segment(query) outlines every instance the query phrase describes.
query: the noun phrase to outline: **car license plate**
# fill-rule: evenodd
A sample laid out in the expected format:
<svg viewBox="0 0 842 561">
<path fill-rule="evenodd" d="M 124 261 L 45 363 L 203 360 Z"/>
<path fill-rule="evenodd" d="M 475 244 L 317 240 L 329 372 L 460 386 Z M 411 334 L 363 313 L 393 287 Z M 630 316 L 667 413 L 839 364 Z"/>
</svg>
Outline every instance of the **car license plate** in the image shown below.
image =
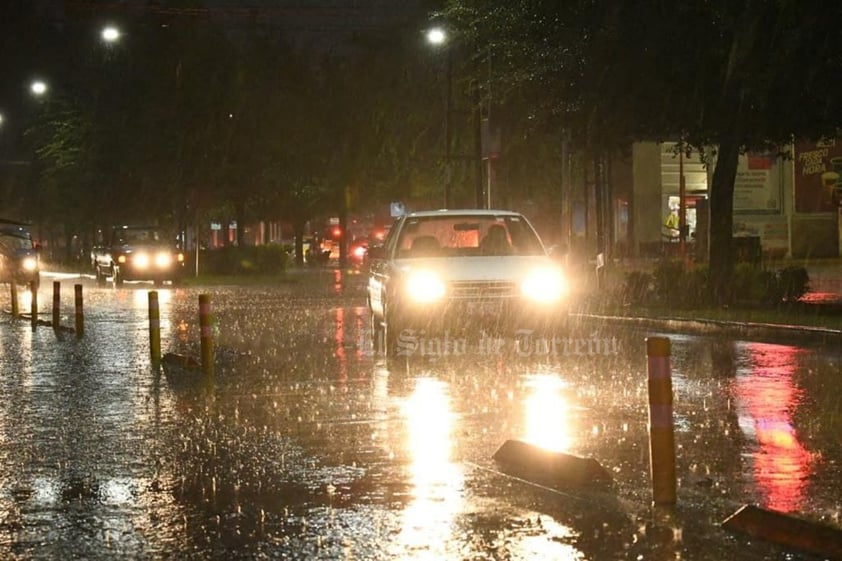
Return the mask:
<svg viewBox="0 0 842 561">
<path fill-rule="evenodd" d="M 499 315 L 502 310 L 502 302 L 498 301 L 480 301 L 476 302 L 467 302 L 467 313 L 472 316 L 479 317 L 491 317 Z"/>
</svg>

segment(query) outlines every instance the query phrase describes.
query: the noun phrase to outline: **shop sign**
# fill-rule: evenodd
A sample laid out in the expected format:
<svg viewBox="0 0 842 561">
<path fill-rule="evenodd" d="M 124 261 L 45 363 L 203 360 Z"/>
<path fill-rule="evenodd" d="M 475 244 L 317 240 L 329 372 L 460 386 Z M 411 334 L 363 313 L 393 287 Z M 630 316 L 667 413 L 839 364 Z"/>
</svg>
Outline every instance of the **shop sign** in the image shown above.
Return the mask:
<svg viewBox="0 0 842 561">
<path fill-rule="evenodd" d="M 733 209 L 735 213 L 754 214 L 781 213 L 781 203 L 782 183 L 778 163 L 778 158 L 776 152 L 750 152 L 739 157 L 734 189 Z"/>
<path fill-rule="evenodd" d="M 799 213 L 822 213 L 835 212 L 842 197 L 842 185 L 840 185 L 840 176 L 842 176 L 842 142 L 835 140 L 826 140 L 818 142 L 811 142 L 803 141 L 796 143 L 794 157 L 794 178 L 795 210 Z"/>
</svg>

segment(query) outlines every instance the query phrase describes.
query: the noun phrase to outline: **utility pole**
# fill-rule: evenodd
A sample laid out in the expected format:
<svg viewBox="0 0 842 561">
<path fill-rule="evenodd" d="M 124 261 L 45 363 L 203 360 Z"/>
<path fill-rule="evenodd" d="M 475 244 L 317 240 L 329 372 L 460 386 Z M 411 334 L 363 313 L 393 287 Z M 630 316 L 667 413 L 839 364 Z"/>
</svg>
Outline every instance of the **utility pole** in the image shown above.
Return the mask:
<svg viewBox="0 0 842 561">
<path fill-rule="evenodd" d="M 443 199 L 444 208 L 450 208 L 450 197 L 452 177 L 453 173 L 452 166 L 451 116 L 452 110 L 452 48 L 448 45 L 447 50 L 446 75 L 447 86 L 446 97 L 445 132 L 445 164 L 444 195 Z"/>
<path fill-rule="evenodd" d="M 476 208 L 480 209 L 484 208 L 483 185 L 483 173 L 484 169 L 482 149 L 482 126 L 481 101 L 479 81 L 475 79 L 472 84 L 473 88 L 473 98 L 474 140 L 475 188 L 475 200 Z"/>
<path fill-rule="evenodd" d="M 679 255 L 683 261 L 686 257 L 686 235 L 687 231 L 686 222 L 686 187 L 684 171 L 684 144 L 682 140 L 679 144 L 679 234 Z"/>
</svg>

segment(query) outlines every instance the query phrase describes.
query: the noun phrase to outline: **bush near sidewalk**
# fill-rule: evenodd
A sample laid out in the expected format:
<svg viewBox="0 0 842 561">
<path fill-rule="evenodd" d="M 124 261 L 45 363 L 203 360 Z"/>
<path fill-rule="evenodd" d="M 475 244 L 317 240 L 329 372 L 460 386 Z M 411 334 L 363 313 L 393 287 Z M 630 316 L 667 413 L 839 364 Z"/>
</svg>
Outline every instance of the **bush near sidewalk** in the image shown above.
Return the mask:
<svg viewBox="0 0 842 561">
<path fill-rule="evenodd" d="M 646 307 L 659 306 L 686 309 L 696 309 L 712 305 L 709 295 L 709 277 L 707 267 L 701 266 L 688 267 L 680 260 L 664 260 L 658 264 L 652 273 L 635 271 L 626 274 L 620 295 L 623 304 Z M 809 287 L 809 277 L 805 268 L 789 266 L 774 272 L 757 265 L 742 263 L 737 265 L 734 272 L 732 302 L 737 305 L 749 307 L 768 307 L 795 302 L 805 294 Z"/>
</svg>

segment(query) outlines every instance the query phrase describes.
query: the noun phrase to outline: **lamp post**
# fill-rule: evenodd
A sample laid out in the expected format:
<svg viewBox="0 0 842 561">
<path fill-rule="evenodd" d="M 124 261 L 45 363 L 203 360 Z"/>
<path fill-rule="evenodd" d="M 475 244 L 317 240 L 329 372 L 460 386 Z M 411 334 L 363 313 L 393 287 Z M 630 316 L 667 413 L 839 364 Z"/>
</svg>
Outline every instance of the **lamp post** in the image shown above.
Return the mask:
<svg viewBox="0 0 842 561">
<path fill-rule="evenodd" d="M 478 106 L 481 132 L 481 152 L 479 156 L 481 161 L 479 174 L 482 175 L 482 168 L 484 167 L 486 181 L 482 203 L 487 210 L 493 207 L 492 192 L 495 186 L 495 161 L 499 154 L 500 148 L 500 140 L 499 129 L 492 128 L 492 55 L 491 48 L 489 45 L 486 55 L 488 67 L 487 71 L 486 94 L 485 115 L 482 117 L 482 108 Z M 482 186 L 478 186 L 478 192 L 482 192 Z M 478 99 L 476 104 L 480 105 L 482 100 Z"/>
<path fill-rule="evenodd" d="M 30 90 L 33 95 L 40 97 L 46 94 L 48 88 L 46 83 L 39 79 L 35 79 L 30 85 Z"/>
<path fill-rule="evenodd" d="M 451 134 L 452 90 L 452 51 L 446 44 L 448 39 L 445 30 L 438 27 L 430 29 L 427 33 L 427 39 L 432 45 L 437 46 L 445 45 L 447 50 L 446 54 L 447 58 L 446 67 L 446 97 L 445 120 L 445 174 L 443 190 L 443 200 L 444 208 L 450 208 L 450 197 L 452 174 Z"/>
<path fill-rule="evenodd" d="M 113 26 L 107 26 L 102 29 L 101 33 L 101 37 L 104 42 L 109 43 L 113 43 L 119 40 L 121 36 L 119 29 Z"/>
</svg>

